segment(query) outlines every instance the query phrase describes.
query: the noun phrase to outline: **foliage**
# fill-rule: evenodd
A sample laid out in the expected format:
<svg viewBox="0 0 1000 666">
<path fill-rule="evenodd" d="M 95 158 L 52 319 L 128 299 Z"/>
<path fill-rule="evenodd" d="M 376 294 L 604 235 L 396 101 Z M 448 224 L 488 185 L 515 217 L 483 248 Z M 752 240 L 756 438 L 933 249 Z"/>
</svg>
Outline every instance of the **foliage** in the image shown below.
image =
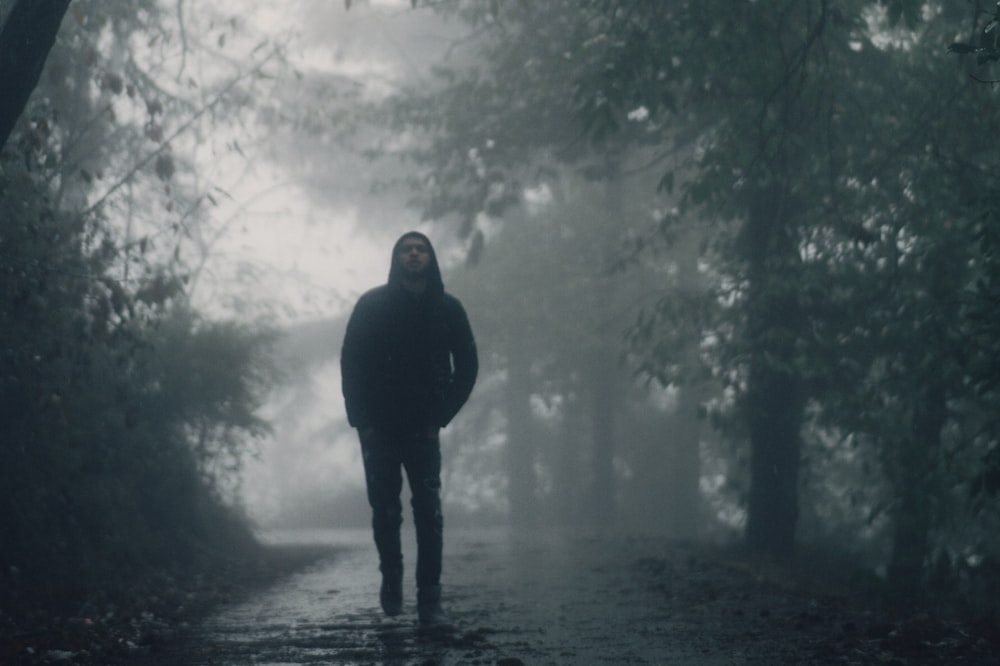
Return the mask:
<svg viewBox="0 0 1000 666">
<path fill-rule="evenodd" d="M 16 122 L 38 82 L 46 58 L 53 45 L 62 20 L 69 4 L 69 0 L 57 0 L 53 2 L 16 2 L 9 12 L 0 11 L 0 22 L 2 26 L 0 33 L 0 86 L 5 92 L 5 101 L 0 107 L 0 150 L 5 145 Z"/>
<path fill-rule="evenodd" d="M 188 273 L 179 254 L 182 241 L 190 238 L 199 196 L 178 181 L 188 168 L 179 155 L 183 130 L 193 125 L 174 116 L 200 103 L 173 97 L 144 66 L 157 62 L 146 48 L 168 38 L 156 1 L 137 3 L 73 3 L 34 96 L 0 159 L 0 264 L 5 275 L 0 292 L 0 436 L 5 463 L 0 474 L 0 558 L 3 564 L 0 604 L 6 614 L 49 606 L 68 610 L 127 596 L 129 585 L 167 570 L 179 573 L 254 547 L 252 535 L 227 494 L 252 441 L 267 427 L 254 413 L 275 374 L 265 361 L 271 335 L 260 328 L 206 320 L 187 306 Z M 191 114 L 197 119 L 221 100 L 217 95 Z"/>
<path fill-rule="evenodd" d="M 968 42 L 956 40 L 947 47 L 950 52 L 961 55 L 971 54 L 976 56 L 976 63 L 981 66 L 997 62 L 1000 58 L 1000 2 L 995 7 L 992 14 L 972 41 Z"/>
<path fill-rule="evenodd" d="M 491 12 L 483 6 L 444 3 L 470 23 L 481 51 L 465 66 L 440 70 L 439 86 L 410 91 L 394 106 L 396 126 L 422 141 L 408 155 L 420 170 L 415 201 L 429 218 L 457 217 L 468 235 L 491 217 L 527 224 L 514 210 L 526 192 L 552 186 L 569 167 L 591 178 L 609 178 L 631 155 L 653 156 L 662 192 L 677 192 L 681 206 L 660 229 L 667 243 L 678 226 L 699 225 L 706 239 L 699 253 L 718 286 L 714 304 L 668 292 L 639 318 L 631 338 L 650 375 L 677 378 L 674 336 L 697 321 L 707 353 L 699 357 L 727 387 L 723 405 L 736 396 L 742 426 L 731 431 L 749 437 L 750 525 L 782 525 L 759 542 L 771 553 L 787 552 L 797 519 L 791 507 L 804 481 L 829 487 L 807 489 L 810 498 L 861 498 L 844 512 L 882 526 L 892 543 L 887 565 L 896 592 L 919 589 L 936 551 L 951 562 L 990 561 L 997 556 L 988 528 L 995 518 L 996 428 L 995 207 L 982 193 L 992 192 L 996 161 L 985 138 L 995 134 L 997 118 L 992 90 L 973 84 L 938 48 L 982 19 L 955 5 L 898 0 L 837 3 L 622 2 L 508 3 Z M 992 20 L 973 32 L 980 65 L 996 29 Z M 879 484 L 881 493 L 844 490 L 860 484 Z M 807 506 L 810 521 L 833 512 Z M 808 448 L 802 449 L 801 429 L 811 428 Z M 814 442 L 832 449 L 823 463 Z M 765 491 L 755 508 L 754 487 Z M 690 356 L 686 374 L 698 376 Z M 820 470 L 836 474 L 827 484 Z"/>
<path fill-rule="evenodd" d="M 614 516 L 615 523 L 688 535 L 698 506 L 696 491 L 682 497 L 697 475 L 697 435 L 682 434 L 698 424 L 694 410 L 677 404 L 677 397 L 632 374 L 640 355 L 629 355 L 624 365 L 614 361 L 626 355 L 620 345 L 637 311 L 663 293 L 671 293 L 681 285 L 696 289 L 684 251 L 688 244 L 666 249 L 655 259 L 630 256 L 631 247 L 622 243 L 620 235 L 640 234 L 650 224 L 652 214 L 641 194 L 652 188 L 648 176 L 621 183 L 623 206 L 613 215 L 609 209 L 609 189 L 566 173 L 547 195 L 539 194 L 524 210 L 508 212 L 508 223 L 493 234 L 477 266 L 452 272 L 447 281 L 463 298 L 475 323 L 480 348 L 489 354 L 488 372 L 497 390 L 474 401 L 493 411 L 480 418 L 481 428 L 497 428 L 505 443 L 500 467 L 458 471 L 488 488 L 504 487 L 512 521 L 544 519 L 562 524 L 594 524 L 604 512 Z M 612 501 L 593 488 L 606 470 L 600 458 L 606 444 L 595 435 L 594 420 L 601 419 L 612 433 Z M 697 349 L 697 332 L 676 337 L 685 343 L 672 350 L 674 369 L 683 365 L 680 358 Z M 655 526 L 648 525 L 646 501 L 658 501 L 663 520 Z M 461 451 L 462 464 L 481 463 Z M 669 422 L 670 432 L 657 430 Z M 627 261 L 628 273 L 619 267 Z"/>
</svg>

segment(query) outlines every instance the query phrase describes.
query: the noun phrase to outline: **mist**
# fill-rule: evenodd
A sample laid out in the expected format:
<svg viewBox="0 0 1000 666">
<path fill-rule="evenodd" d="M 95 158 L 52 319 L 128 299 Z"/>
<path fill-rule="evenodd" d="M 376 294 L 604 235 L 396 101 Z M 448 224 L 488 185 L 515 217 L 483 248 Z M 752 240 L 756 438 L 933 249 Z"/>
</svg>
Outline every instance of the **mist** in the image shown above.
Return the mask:
<svg viewBox="0 0 1000 666">
<path fill-rule="evenodd" d="M 523 185 L 522 205 L 499 217 L 481 213 L 471 230 L 450 215 L 439 221 L 426 221 L 396 193 L 415 170 L 400 165 L 397 155 L 422 140 L 414 129 L 393 137 L 348 107 L 343 111 L 352 136 L 320 141 L 294 132 L 274 152 L 308 190 L 312 207 L 353 208 L 349 244 L 364 246 L 366 267 L 336 288 L 344 300 L 329 317 L 288 324 L 278 350 L 279 364 L 289 369 L 287 383 L 274 392 L 266 409 L 275 430 L 245 474 L 243 493 L 252 516 L 267 526 L 308 523 L 312 526 L 362 525 L 368 522 L 356 435 L 347 428 L 339 391 L 339 344 L 352 298 L 386 280 L 389 245 L 397 234 L 413 226 L 431 232 L 443 259 L 447 288 L 466 302 L 485 360 L 483 377 L 468 407 L 443 435 L 445 470 L 444 498 L 450 520 L 523 525 L 611 525 L 694 537 L 713 510 L 699 498 L 700 458 L 710 455 L 712 436 L 696 408 L 704 389 L 661 384 L 638 372 L 637 361 L 619 362 L 634 318 L 657 301 L 666 282 L 707 283 L 695 264 L 685 261 L 686 276 L 678 277 L 676 259 L 659 259 L 631 272 L 616 269 L 631 251 L 620 242 L 622 235 L 642 233 L 673 205 L 668 197 L 656 196 L 655 173 L 645 173 L 618 183 L 596 183 L 567 172 L 555 180 Z M 358 76 L 335 86 L 360 88 L 359 98 L 375 100 L 384 109 L 392 95 L 433 80 L 432 66 L 470 67 L 476 56 L 454 19 L 425 11 L 403 12 L 394 6 L 358 7 L 356 16 L 325 8 L 331 26 L 351 26 L 331 57 L 321 55 L 331 35 L 302 34 L 310 68 L 300 91 L 330 75 L 327 70 L 378 70 L 379 76 Z M 625 228 L 611 200 L 623 186 L 644 197 L 652 214 Z M 654 525 L 642 520 L 650 503 L 669 509 L 666 520 Z M 384 143 L 396 144 L 376 160 L 361 158 L 360 149 Z M 526 303 L 524 290 L 551 285 Z M 572 207 L 555 200 L 589 197 Z M 514 348 L 525 351 L 523 358 L 507 358 Z"/>
<path fill-rule="evenodd" d="M 941 459 L 958 454 L 975 468 L 990 449 L 990 437 L 958 435 L 971 423 L 985 423 L 986 393 L 960 391 L 961 377 L 982 376 L 974 361 L 948 361 L 946 338 L 981 335 L 977 326 L 963 327 L 961 296 L 983 265 L 974 205 L 966 224 L 953 221 L 977 195 L 976 181 L 950 170 L 960 191 L 929 213 L 916 187 L 907 168 L 891 169 L 879 151 L 862 125 L 894 87 L 875 72 L 920 62 L 927 35 L 904 36 L 893 15 L 866 14 L 867 42 L 847 41 L 814 89 L 776 88 L 781 102 L 762 98 L 759 115 L 735 113 L 733 99 L 758 100 L 757 77 L 779 64 L 721 63 L 669 50 L 656 53 L 660 69 L 644 70 L 630 58 L 628 30 L 603 14 L 592 26 L 562 3 L 502 10 L 419 7 L 409 12 L 382 3 L 359 7 L 351 38 L 365 45 L 339 62 L 367 62 L 374 44 L 380 75 L 352 78 L 360 90 L 345 109 L 341 149 L 325 157 L 301 140 L 284 157 L 324 196 L 324 160 L 349 161 L 374 194 L 352 197 L 375 254 L 334 317 L 307 326 L 327 326 L 325 353 L 302 351 L 302 372 L 277 394 L 295 407 L 276 412 L 276 442 L 246 489 L 252 507 L 255 488 L 270 488 L 273 516 L 286 515 L 274 488 L 291 487 L 289 521 L 336 495 L 347 499 L 359 486 L 357 451 L 338 404 L 335 355 L 339 332 L 353 296 L 384 281 L 389 240 L 412 226 L 429 233 L 443 250 L 446 287 L 466 304 L 484 357 L 482 380 L 466 409 L 444 435 L 447 512 L 459 521 L 660 533 L 683 539 L 744 540 L 750 549 L 784 558 L 804 541 L 847 552 L 897 584 L 918 575 L 930 557 L 965 558 L 979 547 L 950 530 L 934 532 L 930 509 L 961 487 L 975 497 L 980 472 L 942 477 Z M 972 134 L 958 108 L 949 107 L 940 140 L 962 145 Z M 860 76 L 870 76 L 872 89 L 851 113 L 838 101 Z M 977 404 L 971 421 L 951 413 L 956 401 Z M 934 501 L 917 498 L 931 478 L 941 491 Z M 951 20 L 944 10 L 924 27 L 929 35 Z M 944 89 L 964 77 L 944 70 L 934 84 Z M 330 477 L 321 480 L 310 460 L 329 459 Z M 292 328 L 284 344 L 293 357 L 302 329 Z M 293 462 L 304 438 L 313 438 L 312 452 Z M 281 480 L 276 469 L 298 468 L 295 483 Z M 750 26 L 729 26 L 730 34 L 752 40 Z M 604 80 L 589 70 L 598 61 L 610 72 Z M 963 512 L 978 535 L 986 524 Z M 661 83 L 655 94 L 644 88 L 650 77 Z M 957 384 L 939 379 L 953 367 Z M 309 398 L 290 398 L 309 385 Z"/>
<path fill-rule="evenodd" d="M 4 439 L 2 565 L 12 636 L 30 626 L 36 607 L 60 619 L 148 590 L 238 561 L 248 562 L 291 533 L 352 547 L 371 525 L 358 433 L 346 421 L 339 358 L 348 319 L 360 295 L 387 281 L 393 240 L 413 229 L 433 239 L 446 289 L 465 305 L 479 351 L 479 377 L 473 395 L 441 435 L 444 516 L 471 560 L 478 529 L 487 543 L 564 546 L 586 537 L 615 548 L 640 538 L 666 552 L 653 574 L 681 565 L 690 547 L 787 568 L 818 561 L 845 575 L 844 586 L 880 608 L 945 609 L 956 618 L 995 611 L 998 545 L 998 236 L 994 27 L 1000 16 L 934 2 L 770 3 L 488 2 L 381 0 L 218 3 L 210 9 L 150 0 L 101 12 L 87 2 L 36 7 L 24 0 L 0 7 L 11 57 L 0 62 L 7 100 L 0 102 L 0 237 Z"/>
</svg>

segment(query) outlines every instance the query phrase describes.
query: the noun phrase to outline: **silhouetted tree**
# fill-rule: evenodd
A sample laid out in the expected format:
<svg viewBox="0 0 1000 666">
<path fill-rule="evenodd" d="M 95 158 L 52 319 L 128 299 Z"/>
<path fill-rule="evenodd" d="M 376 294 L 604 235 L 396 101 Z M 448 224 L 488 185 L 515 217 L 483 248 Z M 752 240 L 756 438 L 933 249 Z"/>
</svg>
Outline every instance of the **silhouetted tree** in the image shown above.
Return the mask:
<svg viewBox="0 0 1000 666">
<path fill-rule="evenodd" d="M 4 90 L 4 97 L 0 105 L 0 150 L 2 150 L 22 113 L 32 92 L 38 84 L 47 57 L 54 43 L 63 18 L 70 4 L 69 0 L 18 0 L 8 12 L 0 36 L 0 89 Z"/>
</svg>

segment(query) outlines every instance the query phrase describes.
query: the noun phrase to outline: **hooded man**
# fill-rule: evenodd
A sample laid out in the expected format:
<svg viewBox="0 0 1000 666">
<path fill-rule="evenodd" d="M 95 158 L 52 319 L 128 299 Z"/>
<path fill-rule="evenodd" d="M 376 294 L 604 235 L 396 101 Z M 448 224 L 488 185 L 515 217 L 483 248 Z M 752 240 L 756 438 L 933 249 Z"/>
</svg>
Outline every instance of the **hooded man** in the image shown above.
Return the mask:
<svg viewBox="0 0 1000 666">
<path fill-rule="evenodd" d="M 478 371 L 477 351 L 468 318 L 459 300 L 445 292 L 434 249 L 426 236 L 412 230 L 398 239 L 393 248 L 388 283 L 367 291 L 357 302 L 348 323 L 341 353 L 342 387 L 349 424 L 359 430 L 369 502 L 373 512 L 372 526 L 382 574 L 380 604 L 388 617 L 401 613 L 403 566 L 400 537 L 402 473 L 405 469 L 410 489 L 417 540 L 416 584 L 419 621 L 427 626 L 446 622 L 441 605 L 440 579 L 442 564 L 443 524 L 440 497 L 441 460 L 439 430 L 450 422 L 470 396 Z"/>
</svg>

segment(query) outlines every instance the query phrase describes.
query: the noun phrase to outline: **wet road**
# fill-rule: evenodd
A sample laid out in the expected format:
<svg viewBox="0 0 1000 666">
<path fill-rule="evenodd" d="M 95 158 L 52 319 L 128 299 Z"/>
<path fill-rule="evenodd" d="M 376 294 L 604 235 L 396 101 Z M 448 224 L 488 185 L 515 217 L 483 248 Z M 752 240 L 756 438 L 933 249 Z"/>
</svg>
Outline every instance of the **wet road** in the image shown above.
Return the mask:
<svg viewBox="0 0 1000 666">
<path fill-rule="evenodd" d="M 774 663 L 779 654 L 759 648 L 745 634 L 746 622 L 719 621 L 718 610 L 706 604 L 705 586 L 715 578 L 696 575 L 706 567 L 681 547 L 653 538 L 597 539 L 553 533 L 509 534 L 504 531 L 452 531 L 446 535 L 444 593 L 452 627 L 431 631 L 417 627 L 412 576 L 407 577 L 404 615 L 391 619 L 383 617 L 377 602 L 379 576 L 368 530 L 315 533 L 308 540 L 337 545 L 333 555 L 242 602 L 225 608 L 196 627 L 186 640 L 159 655 L 155 663 L 192 665 L 402 664 L 704 664 Z M 407 574 L 413 571 L 413 533 L 405 533 Z"/>
</svg>

